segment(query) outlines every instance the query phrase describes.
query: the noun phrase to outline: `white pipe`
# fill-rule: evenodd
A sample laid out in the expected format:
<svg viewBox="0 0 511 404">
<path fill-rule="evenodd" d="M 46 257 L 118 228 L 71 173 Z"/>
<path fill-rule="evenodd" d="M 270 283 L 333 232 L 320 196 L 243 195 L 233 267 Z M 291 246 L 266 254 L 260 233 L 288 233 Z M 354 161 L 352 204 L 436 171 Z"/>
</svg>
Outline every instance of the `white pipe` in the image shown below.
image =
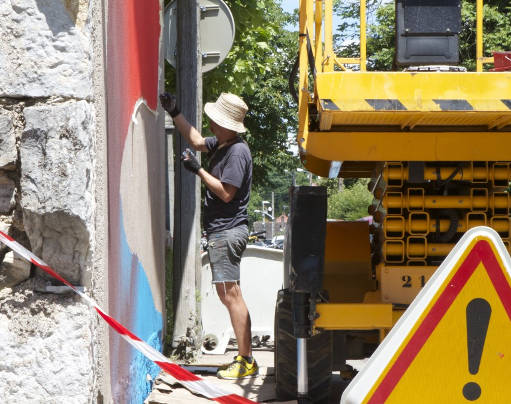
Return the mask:
<svg viewBox="0 0 511 404">
<path fill-rule="evenodd" d="M 302 396 L 306 396 L 308 393 L 308 377 L 307 354 L 307 338 L 297 338 L 297 389 L 298 397 Z"/>
</svg>

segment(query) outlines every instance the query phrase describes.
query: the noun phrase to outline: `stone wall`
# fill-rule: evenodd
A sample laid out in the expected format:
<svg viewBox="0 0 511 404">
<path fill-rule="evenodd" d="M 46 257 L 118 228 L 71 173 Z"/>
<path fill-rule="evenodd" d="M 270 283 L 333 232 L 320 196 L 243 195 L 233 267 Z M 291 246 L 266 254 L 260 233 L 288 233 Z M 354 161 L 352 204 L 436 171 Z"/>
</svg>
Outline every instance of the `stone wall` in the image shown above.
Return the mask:
<svg viewBox="0 0 511 404">
<path fill-rule="evenodd" d="M 8 403 L 90 403 L 95 395 L 95 374 L 92 360 L 95 349 L 93 345 L 94 335 L 94 315 L 85 304 L 70 294 L 64 296 L 42 293 L 46 282 L 36 278 L 32 278 L 11 289 L 0 289 L 0 354 L 2 358 L 0 365 L 0 396 Z"/>
<path fill-rule="evenodd" d="M 98 110 L 102 115 L 102 77 L 96 73 L 102 66 L 102 54 L 94 53 L 99 49 L 96 31 L 101 32 L 101 0 L 15 0 L 0 2 L 0 155 L 0 229 L 31 250 L 72 283 L 84 286 L 90 294 L 101 302 L 104 296 L 95 296 L 95 271 L 106 269 L 96 244 L 98 238 L 105 238 L 106 229 L 97 227 L 98 214 L 106 195 L 98 193 L 97 177 L 104 162 L 98 159 L 97 144 L 103 145 L 105 133 L 98 130 Z M 104 367 L 104 353 L 100 352 L 98 320 L 88 307 L 75 296 L 48 293 L 47 285 L 56 283 L 0 245 L 0 396 L 6 402 L 85 403 L 103 401 L 97 398 L 104 395 L 97 369 Z"/>
<path fill-rule="evenodd" d="M 94 110 L 93 105 L 83 100 L 77 101 L 72 100 L 63 103 L 26 107 L 24 111 L 25 126 L 19 144 L 19 150 L 21 166 L 20 175 L 20 206 L 23 213 L 23 224 L 30 241 L 32 251 L 53 267 L 60 269 L 60 273 L 69 281 L 76 284 L 83 284 L 82 271 L 90 268 L 91 238 L 93 231 L 93 175 L 94 143 L 91 137 L 94 133 Z"/>
</svg>

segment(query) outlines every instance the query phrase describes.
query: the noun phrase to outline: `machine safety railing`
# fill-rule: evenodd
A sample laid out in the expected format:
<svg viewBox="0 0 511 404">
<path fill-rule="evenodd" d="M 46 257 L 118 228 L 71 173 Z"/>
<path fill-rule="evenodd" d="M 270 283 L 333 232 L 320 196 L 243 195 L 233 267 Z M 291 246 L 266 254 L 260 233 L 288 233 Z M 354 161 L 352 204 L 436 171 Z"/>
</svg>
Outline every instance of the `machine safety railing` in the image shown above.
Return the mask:
<svg viewBox="0 0 511 404">
<path fill-rule="evenodd" d="M 312 72 L 314 77 L 318 73 L 334 72 L 337 66 L 339 71 L 351 70 L 347 65 L 359 65 L 358 71 L 365 72 L 367 67 L 367 55 L 366 51 L 367 45 L 367 7 L 366 0 L 359 0 L 360 8 L 360 48 L 359 57 L 346 58 L 337 56 L 333 47 L 333 0 L 299 0 L 299 94 L 298 98 L 299 112 L 299 126 L 297 136 L 298 147 L 307 144 L 309 116 L 309 104 L 313 101 L 314 91 L 309 80 L 309 73 Z M 476 72 L 483 72 L 483 64 L 495 62 L 493 57 L 484 57 L 483 46 L 483 0 L 476 0 Z"/>
<path fill-rule="evenodd" d="M 300 21 L 299 25 L 300 39 L 300 47 L 304 69 L 299 71 L 306 71 L 307 63 L 306 43 L 309 39 L 313 52 L 316 72 L 334 72 L 334 66 L 338 66 L 342 70 L 351 70 L 345 65 L 358 65 L 361 72 L 366 71 L 367 59 L 367 0 L 360 0 L 360 23 L 359 27 L 360 43 L 360 57 L 338 57 L 335 53 L 333 47 L 333 0 L 300 0 Z M 483 50 L 483 23 L 484 13 L 483 0 L 476 0 L 476 72 L 483 72 L 483 64 L 494 63 L 494 57 L 485 57 Z"/>
</svg>

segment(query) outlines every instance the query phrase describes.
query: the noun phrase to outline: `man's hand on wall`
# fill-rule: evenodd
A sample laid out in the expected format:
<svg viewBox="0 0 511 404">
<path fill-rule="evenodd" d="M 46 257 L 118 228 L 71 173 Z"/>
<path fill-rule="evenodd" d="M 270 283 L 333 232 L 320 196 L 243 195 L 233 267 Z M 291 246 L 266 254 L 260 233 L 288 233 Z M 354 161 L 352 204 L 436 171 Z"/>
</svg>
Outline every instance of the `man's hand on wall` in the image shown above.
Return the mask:
<svg viewBox="0 0 511 404">
<path fill-rule="evenodd" d="M 177 100 L 175 95 L 168 93 L 162 93 L 164 94 L 160 94 L 160 101 L 164 109 L 169 113 L 172 118 L 175 118 L 180 112 L 179 108 L 177 106 Z"/>
<path fill-rule="evenodd" d="M 187 148 L 182 154 L 181 159 L 183 162 L 184 167 L 195 174 L 197 174 L 200 168 L 201 168 L 200 164 L 195 155 L 191 150 Z"/>
</svg>

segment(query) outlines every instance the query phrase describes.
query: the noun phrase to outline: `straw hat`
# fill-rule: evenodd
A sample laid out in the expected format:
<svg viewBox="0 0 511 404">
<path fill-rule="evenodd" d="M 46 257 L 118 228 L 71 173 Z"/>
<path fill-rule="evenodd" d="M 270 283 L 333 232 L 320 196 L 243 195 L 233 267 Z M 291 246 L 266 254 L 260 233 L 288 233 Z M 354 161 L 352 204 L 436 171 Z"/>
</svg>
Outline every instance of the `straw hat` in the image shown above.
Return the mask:
<svg viewBox="0 0 511 404">
<path fill-rule="evenodd" d="M 238 133 L 242 133 L 246 131 L 246 129 L 243 124 L 243 121 L 247 111 L 248 111 L 248 107 L 240 97 L 230 93 L 222 93 L 215 103 L 206 103 L 204 110 L 208 117 L 217 124 L 227 129 L 233 130 Z"/>
</svg>

